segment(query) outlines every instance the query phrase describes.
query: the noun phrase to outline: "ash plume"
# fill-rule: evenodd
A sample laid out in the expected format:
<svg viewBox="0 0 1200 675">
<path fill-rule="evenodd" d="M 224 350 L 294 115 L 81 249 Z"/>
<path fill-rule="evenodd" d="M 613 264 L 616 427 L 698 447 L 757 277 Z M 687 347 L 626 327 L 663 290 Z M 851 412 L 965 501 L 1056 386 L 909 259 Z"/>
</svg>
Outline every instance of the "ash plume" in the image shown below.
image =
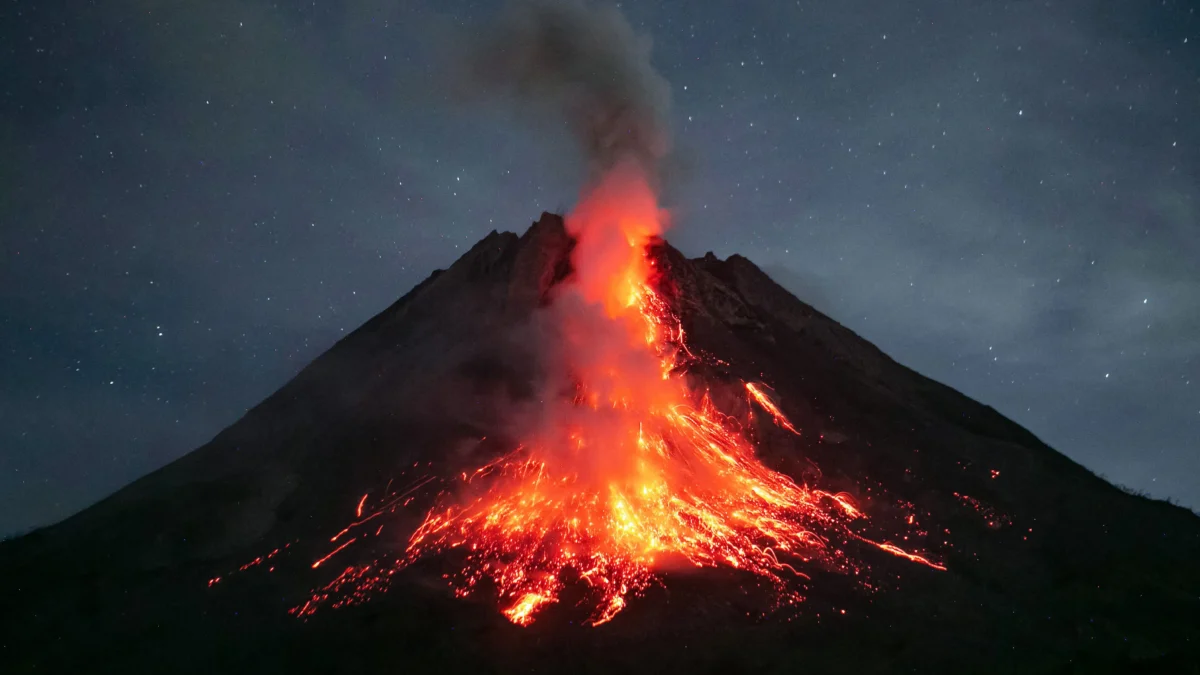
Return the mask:
<svg viewBox="0 0 1200 675">
<path fill-rule="evenodd" d="M 658 163 L 669 151 L 668 113 L 671 99 L 668 82 L 650 65 L 650 39 L 638 35 L 615 6 L 585 4 L 582 0 L 513 0 L 490 28 L 479 36 L 467 57 L 468 81 L 476 91 L 515 96 L 519 101 L 545 106 L 564 117 L 596 175 L 602 174 L 624 162 L 635 161 L 649 178 L 658 175 Z"/>
</svg>

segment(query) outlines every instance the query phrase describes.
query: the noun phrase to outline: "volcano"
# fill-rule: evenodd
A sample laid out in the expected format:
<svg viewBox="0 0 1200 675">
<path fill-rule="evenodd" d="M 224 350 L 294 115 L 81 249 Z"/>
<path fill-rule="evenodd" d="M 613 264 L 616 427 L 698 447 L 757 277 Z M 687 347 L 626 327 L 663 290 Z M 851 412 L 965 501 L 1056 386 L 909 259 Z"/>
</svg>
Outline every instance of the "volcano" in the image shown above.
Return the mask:
<svg viewBox="0 0 1200 675">
<path fill-rule="evenodd" d="M 630 238 L 581 237 L 572 219 L 546 213 L 522 235 L 493 232 L 307 366 L 294 379 L 204 446 L 63 522 L 0 544 L 0 671 L 14 672 L 648 672 L 1200 672 L 1200 518 L 1188 510 L 1120 490 L 1065 457 L 995 411 L 900 365 L 860 337 L 791 295 L 744 257 L 688 259 L 649 228 Z M 608 218 L 602 207 L 574 218 Z"/>
</svg>

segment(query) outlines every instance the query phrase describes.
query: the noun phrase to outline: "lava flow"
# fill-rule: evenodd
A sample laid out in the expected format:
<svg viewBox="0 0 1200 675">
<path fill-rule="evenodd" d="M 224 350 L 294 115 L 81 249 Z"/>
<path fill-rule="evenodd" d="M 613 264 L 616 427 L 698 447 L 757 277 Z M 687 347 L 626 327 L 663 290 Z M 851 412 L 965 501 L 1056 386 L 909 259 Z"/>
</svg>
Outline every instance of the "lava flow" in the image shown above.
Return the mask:
<svg viewBox="0 0 1200 675">
<path fill-rule="evenodd" d="M 406 561 L 455 549 L 465 551 L 465 565 L 453 580 L 458 596 L 470 595 L 484 578 L 494 583 L 507 618 L 526 626 L 574 578 L 586 583 L 594 626 L 609 621 L 656 578 L 656 570 L 671 559 L 700 567 L 726 566 L 753 573 L 775 585 L 783 602 L 800 600 L 788 578 L 807 578 L 800 568 L 808 562 L 846 571 L 855 566 L 829 539 L 863 539 L 849 531 L 847 522 L 864 516 L 848 497 L 805 487 L 763 465 L 735 422 L 718 411 L 705 394 L 692 394 L 679 367 L 688 355 L 680 321 L 655 289 L 655 265 L 646 253 L 650 239 L 663 231 L 655 196 L 637 169 L 626 166 L 609 174 L 566 221 L 577 242 L 573 260 L 575 272 L 552 307 L 562 329 L 564 363 L 575 386 L 558 406 L 548 399 L 543 423 L 520 449 L 466 477 L 465 494 L 432 509 L 408 542 Z M 772 400 L 753 384 L 747 384 L 748 396 L 785 429 L 798 433 Z M 890 553 L 940 569 L 940 565 L 891 545 L 865 540 Z"/>
<path fill-rule="evenodd" d="M 523 445 L 463 477 L 459 491 L 445 491 L 411 536 L 396 563 L 348 567 L 291 613 L 304 618 L 325 604 L 335 607 L 361 602 L 386 589 L 395 573 L 423 558 L 457 550 L 463 565 L 450 578 L 457 596 L 466 597 L 490 583 L 499 597 L 505 617 L 526 626 L 571 583 L 582 583 L 593 626 L 609 622 L 669 566 L 726 567 L 752 575 L 773 587 L 780 605 L 797 603 L 808 568 L 854 573 L 864 569 L 842 547 L 854 540 L 913 562 L 941 570 L 943 565 L 893 544 L 864 537 L 851 524 L 867 517 L 849 496 L 802 485 L 762 464 L 738 422 L 719 411 L 706 392 L 694 393 L 685 380 L 686 367 L 697 359 L 687 347 L 682 323 L 656 288 L 659 276 L 647 248 L 664 226 L 654 193 L 636 165 L 624 165 L 606 175 L 566 221 L 576 245 L 572 254 L 573 275 L 564 281 L 547 312 L 556 330 L 546 358 L 553 374 L 542 393 L 537 422 L 526 427 Z M 311 565 L 317 569 L 358 540 L 353 532 L 372 539 L 366 524 L 411 502 L 414 492 L 434 479 L 426 476 L 397 494 L 390 494 L 363 516 L 366 494 L 357 502 L 356 521 L 330 539 L 335 547 Z M 745 383 L 746 400 L 766 412 L 779 427 L 800 434 L 760 384 Z"/>
</svg>

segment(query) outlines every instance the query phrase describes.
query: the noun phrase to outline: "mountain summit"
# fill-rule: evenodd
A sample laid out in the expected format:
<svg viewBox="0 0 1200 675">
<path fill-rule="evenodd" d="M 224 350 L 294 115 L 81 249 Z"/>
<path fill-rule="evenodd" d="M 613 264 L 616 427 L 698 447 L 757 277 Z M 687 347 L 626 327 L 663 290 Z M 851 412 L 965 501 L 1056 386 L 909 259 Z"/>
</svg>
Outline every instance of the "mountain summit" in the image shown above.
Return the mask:
<svg viewBox="0 0 1200 675">
<path fill-rule="evenodd" d="M 860 337 L 791 295 L 744 257 L 690 259 L 655 237 L 645 253 L 655 283 L 648 300 L 672 345 L 660 377 L 694 393 L 694 408 L 674 404 L 663 413 L 679 428 L 634 427 L 645 461 L 683 466 L 658 496 L 616 494 L 603 513 L 627 513 L 600 545 L 574 512 L 594 478 L 558 478 L 547 460 L 516 455 L 537 437 L 576 438 L 572 409 L 603 408 L 583 388 L 551 402 L 560 342 L 596 340 L 597 325 L 562 331 L 545 318 L 562 309 L 562 288 L 580 274 L 571 261 L 578 242 L 560 216 L 546 213 L 523 235 L 493 232 L 304 368 L 294 379 L 204 446 L 57 525 L 0 544 L 0 665 L 3 672 L 656 672 L 1200 672 L 1200 518 L 1188 510 L 1128 493 L 1091 474 L 994 410 L 901 366 Z M 573 452 L 603 464 L 612 457 L 581 442 Z M 729 494 L 705 482 L 737 479 L 742 488 Z M 608 392 L 618 402 L 644 395 L 648 383 L 631 392 Z M 582 367 L 604 371 L 613 363 L 598 358 Z M 707 456 L 734 467 L 706 470 Z M 554 404 L 568 417 L 545 421 Z"/>
</svg>

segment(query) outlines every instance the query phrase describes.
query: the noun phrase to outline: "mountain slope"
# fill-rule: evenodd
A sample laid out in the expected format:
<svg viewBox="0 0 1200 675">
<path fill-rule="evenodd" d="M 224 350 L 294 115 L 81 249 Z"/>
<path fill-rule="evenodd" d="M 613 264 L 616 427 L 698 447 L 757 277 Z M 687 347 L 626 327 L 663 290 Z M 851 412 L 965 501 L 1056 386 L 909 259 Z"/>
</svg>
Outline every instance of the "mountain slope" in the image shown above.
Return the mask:
<svg viewBox="0 0 1200 675">
<path fill-rule="evenodd" d="M 1196 668 L 1200 652 L 1200 520 L 1184 508 L 1125 494 L 1059 454 L 995 411 L 897 364 L 873 346 L 789 294 L 744 257 L 687 259 L 662 241 L 653 247 L 666 297 L 682 321 L 692 348 L 715 357 L 692 368 L 689 378 L 732 414 L 740 413 L 742 381 L 765 381 L 801 434 L 798 438 L 759 417 L 752 430 L 765 463 L 800 480 L 851 494 L 872 517 L 896 516 L 902 504 L 922 518 L 925 540 L 949 569 L 943 573 L 873 550 L 863 550 L 876 593 L 833 575 L 817 574 L 798 615 L 760 614 L 763 598 L 730 570 L 672 571 L 614 622 L 594 629 L 578 626 L 568 597 L 529 628 L 505 622 L 486 595 L 456 601 L 440 579 L 453 560 L 427 560 L 405 571 L 373 602 L 296 619 L 286 612 L 337 572 L 314 567 L 363 494 L 409 484 L 430 470 L 451 475 L 484 462 L 506 446 L 505 402 L 531 398 L 539 360 L 530 319 L 570 268 L 571 242 L 559 217 L 546 213 L 524 236 L 495 232 L 322 355 L 278 391 L 206 445 L 62 523 L 0 545 L 0 662 L 5 672 L 308 672 L 376 668 L 494 671 L 856 671 L 1082 672 Z M 416 508 L 398 511 L 390 545 L 399 547 L 423 514 Z M 345 553 L 365 561 L 380 551 L 370 546 Z M 234 575 L 227 574 L 276 550 L 281 553 Z"/>
</svg>

